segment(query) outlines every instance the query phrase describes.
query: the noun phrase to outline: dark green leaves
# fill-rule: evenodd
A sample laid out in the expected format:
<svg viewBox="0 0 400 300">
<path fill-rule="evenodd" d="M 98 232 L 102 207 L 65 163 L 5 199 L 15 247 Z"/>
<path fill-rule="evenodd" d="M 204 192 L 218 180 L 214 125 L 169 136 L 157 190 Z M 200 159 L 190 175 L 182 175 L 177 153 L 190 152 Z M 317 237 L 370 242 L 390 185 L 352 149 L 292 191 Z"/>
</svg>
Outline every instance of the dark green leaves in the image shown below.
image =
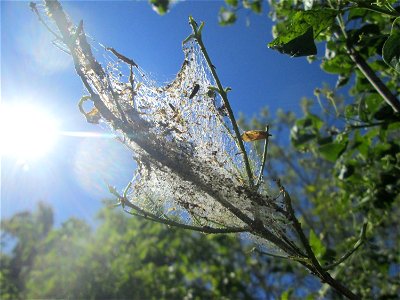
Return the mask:
<svg viewBox="0 0 400 300">
<path fill-rule="evenodd" d="M 391 33 L 389 37 L 384 44 L 382 52 L 383 52 L 383 58 L 386 63 L 398 72 L 400 73 L 400 17 L 397 17 L 393 23 Z"/>
<path fill-rule="evenodd" d="M 343 138 L 345 139 L 338 139 L 333 142 L 322 145 L 319 147 L 319 151 L 322 157 L 327 160 L 331 162 L 336 162 L 336 161 L 345 150 L 347 146 L 348 143 L 347 138 Z"/>
<path fill-rule="evenodd" d="M 335 10 L 329 9 L 315 9 L 317 10 L 297 11 L 288 16 L 287 20 L 280 25 L 277 29 L 278 31 L 278 35 L 268 46 L 281 52 L 295 57 L 302 56 L 313 55 L 317 53 L 317 52 L 314 40 L 321 32 L 331 26 L 337 13 Z"/>
<path fill-rule="evenodd" d="M 262 0 L 225 0 L 227 7 L 221 7 L 218 16 L 219 25 L 224 26 L 231 25 L 235 23 L 237 19 L 237 15 L 236 13 L 239 8 L 244 8 L 258 14 L 262 13 Z"/>
<path fill-rule="evenodd" d="M 262 12 L 262 7 L 261 2 L 263 1 L 259 0 L 243 0 L 243 7 L 251 10 L 255 13 L 259 13 L 258 14 Z"/>
<path fill-rule="evenodd" d="M 236 15 L 233 11 L 229 10 L 224 7 L 221 7 L 219 12 L 218 19 L 220 25 L 225 26 L 235 23 L 236 19 Z"/>
<path fill-rule="evenodd" d="M 238 6 L 238 0 L 225 0 L 225 2 L 226 4 L 235 8 Z"/>
<path fill-rule="evenodd" d="M 291 130 L 291 140 L 293 144 L 296 148 L 303 148 L 306 143 L 316 138 L 320 128 L 323 124 L 323 122 L 318 116 L 311 114 L 306 114 L 308 115 L 304 118 L 297 120 L 295 124 Z"/>
<path fill-rule="evenodd" d="M 292 39 L 292 37 L 296 35 L 296 33 L 289 34 L 282 39 L 277 38 L 273 42 L 269 44 L 269 48 L 270 47 L 284 54 L 287 54 L 293 57 L 297 57 L 304 56 L 313 55 L 317 53 L 317 50 L 314 41 L 313 29 L 310 25 L 305 33 L 297 36 Z"/>
<path fill-rule="evenodd" d="M 335 139 L 331 135 L 326 136 L 322 129 L 325 124 L 318 116 L 310 113 L 308 113 L 304 118 L 297 120 L 291 131 L 291 142 L 298 150 L 307 150 L 311 148 L 318 152 L 321 157 L 330 162 L 335 163 L 337 160 L 343 153 L 346 149 L 348 144 L 348 138 L 346 134 L 337 135 Z"/>
</svg>

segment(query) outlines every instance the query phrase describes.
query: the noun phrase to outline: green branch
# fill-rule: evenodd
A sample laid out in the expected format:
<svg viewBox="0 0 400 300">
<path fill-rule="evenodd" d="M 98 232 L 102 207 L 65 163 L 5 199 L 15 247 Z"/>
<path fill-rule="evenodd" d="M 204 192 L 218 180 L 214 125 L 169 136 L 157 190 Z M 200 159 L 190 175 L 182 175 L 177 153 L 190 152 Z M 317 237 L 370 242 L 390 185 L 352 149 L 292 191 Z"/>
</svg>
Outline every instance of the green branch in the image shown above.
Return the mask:
<svg viewBox="0 0 400 300">
<path fill-rule="evenodd" d="M 364 223 L 362 228 L 359 240 L 356 242 L 352 249 L 347 252 L 337 261 L 331 264 L 324 266 L 324 270 L 329 270 L 335 267 L 343 262 L 349 257 L 364 243 L 366 236 L 367 223 L 368 222 Z"/>
<path fill-rule="evenodd" d="M 347 49 L 350 57 L 374 88 L 382 97 L 386 103 L 392 107 L 395 112 L 400 112 L 400 101 L 392 93 L 388 88 L 375 73 L 372 69 L 360 54 L 352 47 L 348 46 Z"/>
<path fill-rule="evenodd" d="M 400 15 L 400 13 L 395 10 L 396 9 L 390 10 L 386 9 L 376 6 L 372 6 L 368 4 L 364 3 L 356 2 L 356 6 L 354 7 L 364 9 L 387 15 L 393 17 L 399 17 Z"/>
<path fill-rule="evenodd" d="M 311 264 L 309 258 L 291 256 L 287 256 L 279 255 L 263 251 L 260 250 L 255 247 L 250 250 L 253 251 L 254 251 L 262 255 L 268 256 L 276 258 L 291 260 L 297 261 L 302 263 L 310 265 Z"/>
</svg>

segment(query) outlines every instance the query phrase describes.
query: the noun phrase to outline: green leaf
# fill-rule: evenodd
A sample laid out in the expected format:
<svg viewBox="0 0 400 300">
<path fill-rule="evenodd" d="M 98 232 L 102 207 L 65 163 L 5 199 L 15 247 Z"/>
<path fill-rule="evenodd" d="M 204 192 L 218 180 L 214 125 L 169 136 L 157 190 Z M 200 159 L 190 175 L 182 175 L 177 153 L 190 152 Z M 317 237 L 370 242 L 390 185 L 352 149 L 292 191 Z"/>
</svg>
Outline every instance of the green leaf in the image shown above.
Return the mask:
<svg viewBox="0 0 400 300">
<path fill-rule="evenodd" d="M 321 137 L 317 139 L 317 141 L 318 145 L 322 145 L 327 144 L 332 142 L 332 137 L 330 136 L 326 136 L 328 137 Z"/>
<path fill-rule="evenodd" d="M 283 22 L 282 26 L 277 27 L 278 35 L 273 41 L 268 44 L 269 47 L 277 50 L 284 54 L 288 54 L 295 57 L 313 55 L 317 53 L 317 51 L 314 40 L 321 32 L 333 24 L 333 21 L 337 13 L 335 10 L 329 9 L 315 9 L 317 10 L 299 11 L 293 13 L 289 16 L 287 21 Z"/>
<path fill-rule="evenodd" d="M 321 67 L 325 72 L 333 74 L 343 74 L 350 73 L 353 67 L 354 63 L 347 57 L 345 57 L 341 55 L 338 55 L 330 59 L 324 59 L 321 65 Z"/>
<path fill-rule="evenodd" d="M 343 87 L 344 86 L 349 82 L 350 78 L 349 76 L 345 75 L 339 75 L 335 86 L 337 88 Z"/>
<path fill-rule="evenodd" d="M 353 8 L 349 10 L 348 20 L 353 20 L 355 19 L 362 18 L 367 14 L 367 10 L 360 8 Z"/>
<path fill-rule="evenodd" d="M 393 110 L 390 106 L 385 103 L 384 103 L 380 105 L 380 106 L 376 111 L 373 116 L 374 119 L 382 121 L 392 119 L 394 115 L 394 111 Z"/>
<path fill-rule="evenodd" d="M 391 33 L 389 37 L 384 44 L 382 52 L 384 61 L 391 67 L 400 73 L 400 17 L 397 17 L 393 23 Z"/>
<path fill-rule="evenodd" d="M 282 293 L 280 299 L 283 300 L 287 300 L 291 299 L 291 296 L 293 292 L 293 289 L 291 288 Z"/>
<path fill-rule="evenodd" d="M 354 104 L 350 104 L 345 107 L 345 112 L 344 114 L 346 119 L 352 119 L 357 115 L 358 111 L 357 106 Z"/>
<path fill-rule="evenodd" d="M 221 7 L 219 12 L 218 19 L 220 25 L 223 26 L 231 25 L 235 23 L 236 19 L 236 15 L 234 12 L 223 7 Z"/>
<path fill-rule="evenodd" d="M 367 24 L 356 30 L 352 30 L 348 31 L 349 38 L 347 42 L 351 45 L 356 45 L 362 42 L 367 36 L 372 35 L 377 35 L 381 34 L 381 32 L 379 26 L 375 24 Z"/>
<path fill-rule="evenodd" d="M 371 116 L 369 119 L 372 119 L 372 115 L 374 115 L 379 109 L 381 107 L 382 101 L 380 97 L 376 97 L 376 95 L 374 94 L 372 94 L 367 97 L 366 96 L 365 104 L 365 108 Z"/>
<path fill-rule="evenodd" d="M 295 37 L 287 42 L 284 42 L 293 36 L 291 35 L 282 38 L 278 36 L 275 40 L 268 44 L 268 47 L 277 50 L 283 54 L 287 54 L 293 57 L 297 57 L 313 55 L 317 54 L 317 49 L 314 42 L 313 29 L 310 25 L 304 33 Z"/>
<path fill-rule="evenodd" d="M 235 8 L 238 6 L 238 0 L 225 0 L 225 2 L 226 4 Z"/>
<path fill-rule="evenodd" d="M 157 12 L 159 15 L 163 15 L 167 13 L 169 10 L 169 8 L 170 0 L 149 0 L 149 2 L 152 6 L 153 10 Z"/>
<path fill-rule="evenodd" d="M 337 159 L 342 155 L 345 150 L 347 146 L 348 142 L 347 138 L 346 138 L 341 141 L 340 142 L 336 140 L 336 141 L 322 145 L 319 147 L 319 151 L 322 157 L 327 160 L 331 162 L 336 162 Z"/>
<path fill-rule="evenodd" d="M 255 13 L 260 14 L 262 11 L 262 7 L 261 0 L 254 0 L 250 5 L 250 9 Z"/>
<path fill-rule="evenodd" d="M 303 128 L 308 128 L 315 129 L 315 131 L 318 131 L 322 127 L 324 123 L 319 116 L 316 115 L 311 113 L 307 113 L 306 117 L 303 118 L 296 121 L 296 127 L 297 125 L 300 129 Z"/>
<path fill-rule="evenodd" d="M 326 247 L 324 246 L 322 242 L 317 236 L 314 232 L 315 231 L 310 230 L 309 239 L 310 245 L 315 255 L 318 259 L 322 258 L 326 251 Z"/>
<path fill-rule="evenodd" d="M 321 129 L 324 123 L 319 116 L 310 113 L 306 115 L 308 116 L 306 117 L 310 120 L 311 120 L 313 127 L 318 130 Z"/>
<path fill-rule="evenodd" d="M 355 170 L 354 166 L 349 164 L 350 165 L 343 165 L 338 176 L 339 179 L 342 180 L 343 180 L 353 175 L 355 171 Z"/>
<path fill-rule="evenodd" d="M 296 126 L 294 126 L 291 131 L 291 141 L 296 148 L 303 145 L 308 142 L 316 138 L 316 134 L 298 132 Z"/>
</svg>

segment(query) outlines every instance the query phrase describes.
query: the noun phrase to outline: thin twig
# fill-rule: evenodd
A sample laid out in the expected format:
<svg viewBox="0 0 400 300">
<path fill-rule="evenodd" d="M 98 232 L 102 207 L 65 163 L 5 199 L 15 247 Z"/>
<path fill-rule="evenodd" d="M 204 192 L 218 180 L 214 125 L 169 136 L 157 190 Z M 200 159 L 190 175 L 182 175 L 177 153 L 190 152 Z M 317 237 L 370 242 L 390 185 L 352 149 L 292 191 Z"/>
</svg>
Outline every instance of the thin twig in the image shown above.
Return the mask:
<svg viewBox="0 0 400 300">
<path fill-rule="evenodd" d="M 263 178 L 263 174 L 265 166 L 267 156 L 269 139 L 270 134 L 269 133 L 269 125 L 267 125 L 266 128 L 266 136 L 264 146 L 263 155 L 262 160 L 261 167 L 256 185 L 256 190 L 259 187 Z"/>
<path fill-rule="evenodd" d="M 327 265 L 322 268 L 325 270 L 329 270 L 335 267 L 343 262 L 349 257 L 363 244 L 365 240 L 366 235 L 367 223 L 368 222 L 364 223 L 362 228 L 359 240 L 356 242 L 352 249 L 347 252 L 337 261 L 331 264 Z"/>
<path fill-rule="evenodd" d="M 122 204 L 129 207 L 134 210 L 140 214 L 145 218 L 149 218 L 153 221 L 167 225 L 200 232 L 212 234 L 225 233 L 234 233 L 247 232 L 251 229 L 249 227 L 235 228 L 231 227 L 221 228 L 215 228 L 207 226 L 196 226 L 184 224 L 171 220 L 163 219 L 152 213 L 144 210 L 137 206 L 132 203 L 126 199 L 120 199 L 121 203 Z"/>
<path fill-rule="evenodd" d="M 292 260 L 305 263 L 308 264 L 310 264 L 310 260 L 308 258 L 304 257 L 287 256 L 279 255 L 263 251 L 259 250 L 259 249 L 255 247 L 250 250 L 253 251 L 260 253 L 258 254 L 269 256 L 276 258 L 291 260 Z"/>
<path fill-rule="evenodd" d="M 62 37 L 56 33 L 56 32 L 51 29 L 43 19 L 40 14 L 37 8 L 37 4 L 33 2 L 30 2 L 30 7 L 32 11 L 36 14 L 40 22 L 44 25 L 47 30 L 55 36 L 58 40 L 62 40 Z"/>
<path fill-rule="evenodd" d="M 356 2 L 358 3 L 354 6 L 349 8 L 350 9 L 356 7 L 356 8 L 360 8 L 376 12 L 381 14 L 385 14 L 392 17 L 399 17 L 400 15 L 400 13 L 395 10 L 391 11 L 383 8 L 381 8 L 378 6 L 370 6 L 370 5 L 359 2 Z"/>
<path fill-rule="evenodd" d="M 252 171 L 250 165 L 247 153 L 243 143 L 239 129 L 227 96 L 227 92 L 223 87 L 215 70 L 215 68 L 211 61 L 207 51 L 202 40 L 201 30 L 204 25 L 204 22 L 199 27 L 193 18 L 189 16 L 189 22 L 193 30 L 193 36 L 199 45 L 205 59 L 216 83 L 218 88 L 218 91 L 223 101 L 229 117 L 231 121 L 239 146 L 240 150 L 242 153 L 249 182 L 249 186 L 252 187 L 254 186 Z"/>
<path fill-rule="evenodd" d="M 100 112 L 105 119 L 111 123 L 115 125 L 121 123 L 107 107 L 101 100 L 98 94 L 94 92 L 91 86 L 84 75 L 82 70 L 76 53 L 75 44 L 71 42 L 71 34 L 68 28 L 68 23 L 67 18 L 61 6 L 58 1 L 45 0 L 46 7 L 48 8 L 52 15 L 55 22 L 62 36 L 61 40 L 69 47 L 74 63 L 75 69 L 77 73 L 81 79 L 85 87 L 89 92 L 94 105 Z M 87 41 L 84 34 L 80 37 L 82 41 Z M 82 33 L 84 28 L 81 28 Z"/>
<path fill-rule="evenodd" d="M 114 49 L 115 48 L 107 47 L 106 46 L 105 50 L 112 52 L 116 57 L 129 65 L 138 68 L 138 66 L 132 59 L 128 58 Z"/>
</svg>

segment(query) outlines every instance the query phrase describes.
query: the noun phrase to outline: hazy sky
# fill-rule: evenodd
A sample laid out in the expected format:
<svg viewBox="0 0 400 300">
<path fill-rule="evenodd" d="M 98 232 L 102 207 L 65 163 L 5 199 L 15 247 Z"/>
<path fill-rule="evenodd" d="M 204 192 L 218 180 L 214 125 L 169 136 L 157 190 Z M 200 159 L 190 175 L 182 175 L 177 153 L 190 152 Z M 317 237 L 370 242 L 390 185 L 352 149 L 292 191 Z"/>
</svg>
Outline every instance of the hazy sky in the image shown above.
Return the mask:
<svg viewBox="0 0 400 300">
<path fill-rule="evenodd" d="M 161 17 L 154 12 L 146 1 L 70 1 L 61 2 L 74 21 L 84 20 L 86 33 L 100 43 L 112 47 L 132 58 L 147 72 L 161 83 L 171 80 L 180 68 L 183 58 L 181 43 L 190 33 L 187 16 L 192 15 L 198 21 L 206 21 L 203 38 L 223 85 L 232 87 L 230 99 L 236 114 L 240 111 L 250 116 L 257 113 L 262 107 L 267 106 L 273 111 L 279 108 L 286 110 L 298 111 L 300 98 L 304 96 L 312 97 L 314 88 L 328 81 L 332 86 L 337 79 L 321 71 L 318 63 L 310 64 L 303 58 L 291 58 L 267 48 L 267 42 L 271 40 L 271 23 L 266 14 L 259 16 L 243 10 L 239 12 L 239 19 L 234 26 L 222 27 L 217 24 L 217 12 L 224 1 L 186 1 L 176 4 L 167 15 Z M 32 209 L 39 200 L 50 202 L 55 209 L 57 223 L 72 215 L 90 219 L 100 206 L 100 200 L 109 196 L 105 182 L 123 188 L 132 176 L 134 165 L 129 152 L 113 138 L 84 137 L 69 137 L 60 135 L 55 144 L 46 155 L 36 159 L 22 161 L 15 156 L 3 156 L 1 162 L 1 216 L 5 217 L 23 209 Z M 44 111 L 56 118 L 62 131 L 103 131 L 100 128 L 87 123 L 77 108 L 77 103 L 85 91 L 75 71 L 70 57 L 52 45 L 52 38 L 29 8 L 29 2 L 13 1 L 1 1 L 1 102 L 11 105 L 26 103 Z M 15 124 L 23 121 L 17 112 L 6 127 L 12 132 Z M 24 140 L 24 133 L 19 137 Z M 321 50 L 320 57 L 325 54 Z"/>
</svg>

